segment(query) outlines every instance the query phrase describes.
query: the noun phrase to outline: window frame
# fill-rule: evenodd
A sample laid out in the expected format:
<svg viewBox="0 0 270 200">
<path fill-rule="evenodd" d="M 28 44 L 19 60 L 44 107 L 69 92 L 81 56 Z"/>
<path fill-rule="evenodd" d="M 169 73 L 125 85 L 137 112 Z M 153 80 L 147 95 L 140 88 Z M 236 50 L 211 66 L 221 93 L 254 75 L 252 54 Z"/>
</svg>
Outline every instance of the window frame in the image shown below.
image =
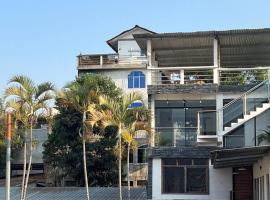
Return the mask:
<svg viewBox="0 0 270 200">
<path fill-rule="evenodd" d="M 169 159 L 175 159 L 176 161 L 176 165 L 164 164 L 164 159 L 165 161 L 164 157 L 161 161 L 161 194 L 172 195 L 209 195 L 209 159 L 207 158 L 166 158 Z M 184 191 L 186 192 L 181 193 L 177 192 L 169 193 L 171 192 L 166 192 L 164 191 L 165 187 L 164 186 L 165 182 L 164 177 L 164 170 L 165 168 L 169 168 L 171 167 L 175 167 L 184 168 Z M 187 170 L 188 168 L 199 169 L 197 168 L 202 169 L 202 168 L 206 170 L 206 191 L 204 192 L 187 192 L 187 183 L 188 179 L 187 174 Z M 180 159 L 191 159 L 191 165 L 178 165 L 178 160 L 182 160 Z M 197 159 L 204 159 L 207 161 L 207 165 L 194 165 L 194 160 L 196 160 Z"/>
<path fill-rule="evenodd" d="M 141 71 L 133 71 L 128 74 L 128 89 L 141 88 L 145 88 L 145 74 Z M 135 74 L 139 73 L 138 74 L 138 75 Z M 136 79 L 136 84 L 135 82 Z"/>
</svg>

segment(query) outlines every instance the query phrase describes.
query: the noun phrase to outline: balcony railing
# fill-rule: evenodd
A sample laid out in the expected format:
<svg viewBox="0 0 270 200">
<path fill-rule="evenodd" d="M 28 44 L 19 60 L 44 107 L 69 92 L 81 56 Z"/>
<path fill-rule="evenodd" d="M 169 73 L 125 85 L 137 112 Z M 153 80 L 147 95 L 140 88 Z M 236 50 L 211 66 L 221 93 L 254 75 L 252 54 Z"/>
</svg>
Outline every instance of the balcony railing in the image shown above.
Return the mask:
<svg viewBox="0 0 270 200">
<path fill-rule="evenodd" d="M 154 129 L 155 137 L 155 146 L 164 146 L 162 147 L 171 146 L 175 146 L 173 147 L 180 146 L 191 146 L 195 145 L 197 138 L 197 127 L 184 127 L 180 128 L 166 127 L 157 127 Z"/>
<path fill-rule="evenodd" d="M 183 68 L 170 69 L 160 68 L 154 68 L 152 71 L 152 78 L 151 85 L 163 85 L 170 84 L 168 85 L 191 84 L 200 84 L 198 85 L 206 84 L 217 83 L 221 85 L 237 85 L 256 84 L 264 80 L 268 79 L 267 69 L 263 68 L 223 68 L 221 67 L 217 69 L 218 73 L 214 74 L 214 68 L 210 69 L 206 67 L 204 68 L 196 69 L 191 67 L 191 69 Z"/>
<path fill-rule="evenodd" d="M 244 135 L 227 135 L 223 136 L 224 138 L 224 147 L 227 148 L 237 148 L 245 146 L 245 140 Z"/>
<path fill-rule="evenodd" d="M 172 84 L 204 84 L 213 83 L 213 70 L 202 69 L 202 70 L 196 69 L 198 70 L 187 70 L 181 69 L 183 70 L 157 70 L 152 72 L 152 83 L 153 85 Z"/>
<path fill-rule="evenodd" d="M 101 55 L 82 55 L 78 56 L 78 66 L 93 66 L 100 66 L 100 67 L 108 65 L 118 64 L 122 65 L 131 64 L 147 64 L 147 58 L 145 55 L 137 56 L 129 55 L 109 54 L 103 54 Z"/>
</svg>

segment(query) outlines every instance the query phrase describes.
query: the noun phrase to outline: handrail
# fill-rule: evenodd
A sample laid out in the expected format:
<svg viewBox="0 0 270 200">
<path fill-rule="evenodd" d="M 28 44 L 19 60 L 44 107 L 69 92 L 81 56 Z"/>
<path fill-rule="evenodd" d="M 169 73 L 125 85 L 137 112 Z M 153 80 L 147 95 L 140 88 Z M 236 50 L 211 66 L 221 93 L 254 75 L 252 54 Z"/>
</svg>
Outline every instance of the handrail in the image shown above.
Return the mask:
<svg viewBox="0 0 270 200">
<path fill-rule="evenodd" d="M 243 99 L 243 114 L 245 115 L 247 112 L 247 104 L 246 100 L 247 96 L 248 95 L 255 91 L 256 91 L 256 89 L 260 88 L 269 82 L 269 80 L 268 79 L 261 82 L 247 91 L 242 94 L 238 97 L 231 101 L 227 104 L 220 108 L 215 110 L 203 110 L 197 111 L 197 118 L 198 130 L 198 134 L 201 134 L 201 117 L 200 115 L 204 113 L 211 112 L 216 115 L 216 124 L 217 132 L 221 130 L 223 130 L 222 126 L 220 123 L 220 114 L 222 114 L 222 111 L 232 105 L 234 105 L 234 103 L 240 100 L 242 101 Z M 269 86 L 268 88 L 268 94 L 269 92 Z"/>
<path fill-rule="evenodd" d="M 242 94 L 238 97 L 235 99 L 231 101 L 222 107 L 218 109 L 214 110 L 206 110 L 196 111 L 199 112 L 218 112 L 222 110 L 223 110 L 231 105 L 236 102 L 243 97 L 248 94 L 255 90 L 265 83 L 269 81 L 268 79 L 266 80 L 265 80 L 258 84 Z"/>
</svg>

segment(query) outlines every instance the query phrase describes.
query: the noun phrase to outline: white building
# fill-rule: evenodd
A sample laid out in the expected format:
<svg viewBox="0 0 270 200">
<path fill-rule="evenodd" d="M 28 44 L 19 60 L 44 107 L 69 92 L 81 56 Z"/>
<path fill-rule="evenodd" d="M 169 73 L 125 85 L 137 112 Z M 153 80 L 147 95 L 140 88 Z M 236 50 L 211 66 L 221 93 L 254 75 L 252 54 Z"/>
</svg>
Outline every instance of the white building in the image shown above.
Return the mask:
<svg viewBox="0 0 270 200">
<path fill-rule="evenodd" d="M 270 199 L 269 179 L 270 167 L 269 146 L 260 146 L 256 138 L 270 124 L 269 83 L 268 79 L 270 62 L 270 29 L 253 29 L 218 31 L 208 31 L 184 33 L 155 33 L 135 25 L 132 29 L 123 32 L 107 42 L 117 54 L 95 55 L 78 55 L 78 73 L 99 73 L 110 77 L 127 93 L 136 90 L 141 91 L 145 96 L 152 114 L 152 120 L 151 124 L 155 135 L 152 140 L 148 155 L 148 199 L 172 199 L 247 200 L 251 199 L 262 200 Z"/>
</svg>

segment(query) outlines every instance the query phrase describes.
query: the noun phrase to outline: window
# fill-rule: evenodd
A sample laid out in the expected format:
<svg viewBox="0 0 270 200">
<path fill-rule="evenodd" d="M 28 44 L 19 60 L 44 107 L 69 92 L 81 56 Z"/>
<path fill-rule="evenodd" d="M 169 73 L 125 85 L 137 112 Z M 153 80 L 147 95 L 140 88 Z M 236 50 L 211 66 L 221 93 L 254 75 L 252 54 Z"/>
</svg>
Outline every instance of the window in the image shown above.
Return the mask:
<svg viewBox="0 0 270 200">
<path fill-rule="evenodd" d="M 138 163 L 147 163 L 147 145 L 142 145 L 144 146 L 138 147 Z"/>
<path fill-rule="evenodd" d="M 145 88 L 145 75 L 140 71 L 135 71 L 131 72 L 128 76 L 128 88 Z"/>
<path fill-rule="evenodd" d="M 162 179 L 163 183 L 162 192 L 167 194 L 174 193 L 181 193 L 202 194 L 208 194 L 208 183 L 209 185 L 208 176 L 208 159 L 197 159 L 183 158 L 181 159 L 162 159 Z"/>
</svg>

